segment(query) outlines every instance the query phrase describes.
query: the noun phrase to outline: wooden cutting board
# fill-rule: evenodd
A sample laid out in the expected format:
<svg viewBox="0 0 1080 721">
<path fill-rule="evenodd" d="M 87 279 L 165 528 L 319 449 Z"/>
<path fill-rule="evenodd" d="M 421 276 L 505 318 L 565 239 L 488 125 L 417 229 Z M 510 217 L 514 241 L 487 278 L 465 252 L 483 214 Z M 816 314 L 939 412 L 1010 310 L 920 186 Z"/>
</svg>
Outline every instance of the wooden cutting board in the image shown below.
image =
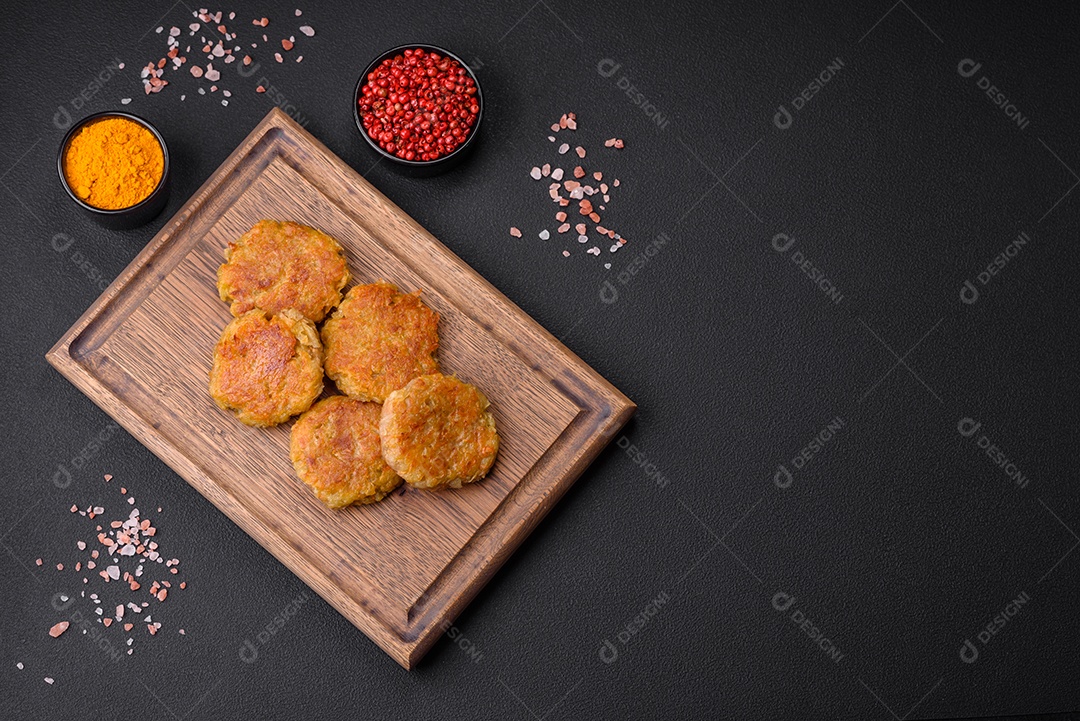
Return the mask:
<svg viewBox="0 0 1080 721">
<path fill-rule="evenodd" d="M 411 669 L 634 412 L 635 405 L 289 117 L 275 108 L 46 355 L 54 367 L 404 667 Z M 501 439 L 498 458 L 488 478 L 456 491 L 398 491 L 380 503 L 334 511 L 324 507 L 294 475 L 288 453 L 290 423 L 271 429 L 250 429 L 216 406 L 207 391 L 213 347 L 231 316 L 216 291 L 216 273 L 226 246 L 262 218 L 297 221 L 328 232 L 344 246 L 355 284 L 387 279 L 407 291 L 422 289 L 425 303 L 440 313 L 440 360 L 444 371 L 479 386 L 491 401 Z"/>
</svg>

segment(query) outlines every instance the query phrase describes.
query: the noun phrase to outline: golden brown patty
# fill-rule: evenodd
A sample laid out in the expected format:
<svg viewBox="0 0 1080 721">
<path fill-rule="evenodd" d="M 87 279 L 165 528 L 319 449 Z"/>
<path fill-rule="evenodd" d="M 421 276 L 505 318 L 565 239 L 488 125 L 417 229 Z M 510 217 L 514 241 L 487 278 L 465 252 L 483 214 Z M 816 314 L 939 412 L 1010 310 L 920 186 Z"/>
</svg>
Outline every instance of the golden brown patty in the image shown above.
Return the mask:
<svg viewBox="0 0 1080 721">
<path fill-rule="evenodd" d="M 322 391 L 323 381 L 321 344 L 314 324 L 295 311 L 287 310 L 273 316 L 263 310 L 253 310 L 234 319 L 226 326 L 215 349 L 210 378 L 210 394 L 222 409 L 235 411 L 240 422 L 254 426 L 269 426 L 278 424 L 306 410 Z"/>
<path fill-rule="evenodd" d="M 358 401 L 344 396 L 331 396 L 318 402 L 300 417 L 291 429 L 290 455 L 295 470 L 300 479 L 312 489 L 317 497 L 330 508 L 339 508 L 355 503 L 375 503 L 401 484 L 401 480 L 382 458 L 378 427 L 381 408 L 379 404 Z"/>
<path fill-rule="evenodd" d="M 261 220 L 234 243 L 230 243 L 225 253 L 226 262 L 218 268 L 218 289 L 221 300 L 231 303 L 231 311 L 236 317 L 257 307 L 275 313 L 288 308 L 293 309 L 314 322 L 320 322 L 332 308 L 341 301 L 341 292 L 350 277 L 342 248 L 333 238 L 318 230 L 292 222 Z"/>
<path fill-rule="evenodd" d="M 326 351 L 326 372 L 342 392 L 359 400 L 383 402 L 389 394 L 419 376 L 438 372 L 439 367 L 435 356 L 439 342 L 437 330 L 439 316 L 420 301 L 419 292 L 404 295 L 392 284 L 381 282 L 353 287 L 339 307 L 323 325 L 322 338 Z"/>
<path fill-rule="evenodd" d="M 383 407 L 379 427 L 384 458 L 395 471 L 413 486 L 423 488 L 446 486 L 457 488 L 481 478 L 490 470 L 498 450 L 499 440 L 492 414 L 486 410 L 490 403 L 480 390 L 455 378 L 438 374 L 418 377 L 401 389 L 390 394 Z"/>
</svg>

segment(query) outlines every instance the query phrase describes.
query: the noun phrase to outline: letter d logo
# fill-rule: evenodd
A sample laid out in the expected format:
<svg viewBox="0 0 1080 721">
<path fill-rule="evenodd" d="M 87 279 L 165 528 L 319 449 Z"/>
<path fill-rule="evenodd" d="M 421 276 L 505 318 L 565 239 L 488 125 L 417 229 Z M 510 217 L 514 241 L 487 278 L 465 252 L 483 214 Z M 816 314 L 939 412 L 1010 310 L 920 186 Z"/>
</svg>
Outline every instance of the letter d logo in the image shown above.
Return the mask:
<svg viewBox="0 0 1080 721">
<path fill-rule="evenodd" d="M 51 604 L 55 611 L 61 612 L 65 610 L 74 603 L 74 599 L 62 593 L 55 593 L 51 600 Z"/>
<path fill-rule="evenodd" d="M 958 73 L 963 77 L 967 78 L 973 76 L 981 67 L 981 63 L 976 63 L 973 59 L 965 58 L 960 61 L 957 67 Z"/>
<path fill-rule="evenodd" d="M 52 478 L 52 482 L 54 486 L 60 489 L 66 489 L 72 484 L 72 476 L 70 472 L 63 464 L 59 464 L 58 469 L 54 474 Z"/>
<path fill-rule="evenodd" d="M 777 471 L 774 475 L 773 483 L 780 489 L 785 489 L 791 486 L 793 478 L 787 468 L 782 464 L 780 464 Z"/>
<path fill-rule="evenodd" d="M 771 245 L 777 252 L 784 253 L 791 248 L 795 241 L 795 239 L 784 233 L 778 233 L 771 239 Z"/>
<path fill-rule="evenodd" d="M 959 648 L 959 656 L 964 663 L 971 664 L 975 662 L 979 656 L 979 652 L 976 646 L 969 640 L 965 640 L 964 645 Z"/>
<path fill-rule="evenodd" d="M 254 662 L 258 656 L 258 649 L 246 638 L 243 645 L 239 649 L 239 658 L 244 662 L 249 664 Z"/>
<path fill-rule="evenodd" d="M 63 253 L 70 248 L 74 241 L 74 239 L 63 233 L 56 233 L 51 240 L 51 247 L 57 252 Z"/>
<path fill-rule="evenodd" d="M 53 118 L 53 122 L 55 127 L 60 130 L 65 130 L 71 125 L 72 121 L 71 115 L 64 106 L 58 106 L 58 109 Z"/>
<path fill-rule="evenodd" d="M 609 281 L 605 280 L 600 288 L 599 295 L 602 302 L 609 305 L 615 303 L 619 297 L 618 289 Z"/>
<path fill-rule="evenodd" d="M 969 417 L 964 417 L 958 423 L 958 430 L 961 435 L 965 437 L 971 437 L 981 426 L 981 422 L 977 422 L 973 419 Z"/>
<path fill-rule="evenodd" d="M 597 66 L 598 72 L 602 77 L 609 78 L 621 67 L 621 63 L 616 63 L 612 58 L 605 58 L 600 61 Z"/>
<path fill-rule="evenodd" d="M 969 280 L 965 280 L 964 285 L 961 289 L 960 294 L 960 298 L 963 303 L 970 305 L 974 304 L 979 299 L 979 291 Z"/>
<path fill-rule="evenodd" d="M 789 609 L 795 602 L 795 597 L 783 591 L 779 591 L 772 597 L 772 604 L 775 609 L 780 612 L 783 612 Z"/>
<path fill-rule="evenodd" d="M 599 657 L 602 662 L 609 665 L 613 663 L 617 660 L 619 654 L 617 649 L 609 640 L 605 639 L 599 650 Z"/>
<path fill-rule="evenodd" d="M 777 112 L 774 116 L 773 122 L 779 130 L 785 130 L 791 127 L 793 120 L 791 115 L 784 105 L 780 105 Z"/>
</svg>

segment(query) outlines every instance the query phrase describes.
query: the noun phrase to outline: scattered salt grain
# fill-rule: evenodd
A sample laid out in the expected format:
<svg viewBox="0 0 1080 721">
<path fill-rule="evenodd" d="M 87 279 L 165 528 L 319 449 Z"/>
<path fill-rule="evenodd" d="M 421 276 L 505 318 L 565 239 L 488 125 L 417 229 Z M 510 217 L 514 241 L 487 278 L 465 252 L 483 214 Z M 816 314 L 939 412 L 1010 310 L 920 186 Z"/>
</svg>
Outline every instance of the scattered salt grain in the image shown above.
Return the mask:
<svg viewBox="0 0 1080 721">
<path fill-rule="evenodd" d="M 47 683 L 51 685 L 54 684 L 54 679 L 50 677 L 45 677 L 44 680 Z M 159 30 L 160 32 L 160 27 Z"/>
<path fill-rule="evenodd" d="M 522 237 L 522 233 L 519 229 L 515 227 L 511 227 L 509 231 L 511 236 L 519 238 Z M 40 558 L 37 565 L 41 565 Z"/>
<path fill-rule="evenodd" d="M 306 25 L 300 26 L 299 30 L 306 36 L 311 37 L 315 35 L 315 30 L 311 26 Z"/>
<path fill-rule="evenodd" d="M 627 242 L 613 230 L 600 224 L 602 219 L 597 210 L 606 211 L 606 206 L 611 200 L 610 186 L 604 180 L 604 174 L 601 170 L 586 169 L 580 165 L 574 167 L 572 171 L 574 179 L 563 180 L 569 174 L 562 168 L 552 168 L 550 163 L 545 163 L 541 166 L 533 166 L 529 174 L 535 181 L 549 176 L 553 182 L 548 185 L 548 196 L 560 207 L 565 207 L 576 201 L 580 215 L 594 223 L 598 234 L 616 240 L 610 252 L 615 251 Z M 565 113 L 550 127 L 554 134 L 564 130 L 576 131 L 577 125 L 575 113 Z M 564 211 L 559 211 L 554 216 L 559 223 L 556 231 L 561 234 L 569 231 L 571 226 Z M 575 226 L 579 243 L 584 244 L 590 242 L 584 222 Z M 604 142 L 605 147 L 623 148 L 624 144 L 621 139 L 614 137 Z M 556 149 L 559 155 L 565 155 L 571 148 L 570 143 L 560 143 Z M 583 160 L 586 156 L 586 148 L 582 145 L 574 146 L 574 153 Z M 600 246 L 595 245 L 585 250 L 588 255 L 598 256 L 602 253 Z M 594 207 L 590 197 L 601 194 L 604 204 Z M 600 188 L 580 183 L 588 175 L 598 184 Z M 549 240 L 551 233 L 545 229 L 537 234 L 543 240 Z M 512 228 L 510 233 L 516 237 L 521 237 L 516 228 Z M 555 143 L 556 135 L 547 135 L 548 141 Z M 619 187 L 619 179 L 613 179 L 611 187 Z M 564 251 L 564 256 L 568 256 L 570 252 Z M 569 197 L 563 196 L 564 191 Z M 610 262 L 605 267 L 610 268 Z"/>
</svg>

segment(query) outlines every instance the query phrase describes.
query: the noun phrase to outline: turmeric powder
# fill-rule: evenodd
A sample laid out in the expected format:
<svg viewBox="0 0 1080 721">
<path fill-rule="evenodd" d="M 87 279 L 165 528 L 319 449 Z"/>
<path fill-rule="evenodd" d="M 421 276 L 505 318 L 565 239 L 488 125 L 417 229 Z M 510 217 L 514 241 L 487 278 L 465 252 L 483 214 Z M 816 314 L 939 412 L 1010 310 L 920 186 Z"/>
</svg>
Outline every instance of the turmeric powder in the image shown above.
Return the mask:
<svg viewBox="0 0 1080 721">
<path fill-rule="evenodd" d="M 106 117 L 88 124 L 75 134 L 65 151 L 63 165 L 65 177 L 76 196 L 91 206 L 107 211 L 131 207 L 146 199 L 160 183 L 164 169 L 163 149 L 154 134 L 140 124 L 123 117 Z"/>
</svg>

